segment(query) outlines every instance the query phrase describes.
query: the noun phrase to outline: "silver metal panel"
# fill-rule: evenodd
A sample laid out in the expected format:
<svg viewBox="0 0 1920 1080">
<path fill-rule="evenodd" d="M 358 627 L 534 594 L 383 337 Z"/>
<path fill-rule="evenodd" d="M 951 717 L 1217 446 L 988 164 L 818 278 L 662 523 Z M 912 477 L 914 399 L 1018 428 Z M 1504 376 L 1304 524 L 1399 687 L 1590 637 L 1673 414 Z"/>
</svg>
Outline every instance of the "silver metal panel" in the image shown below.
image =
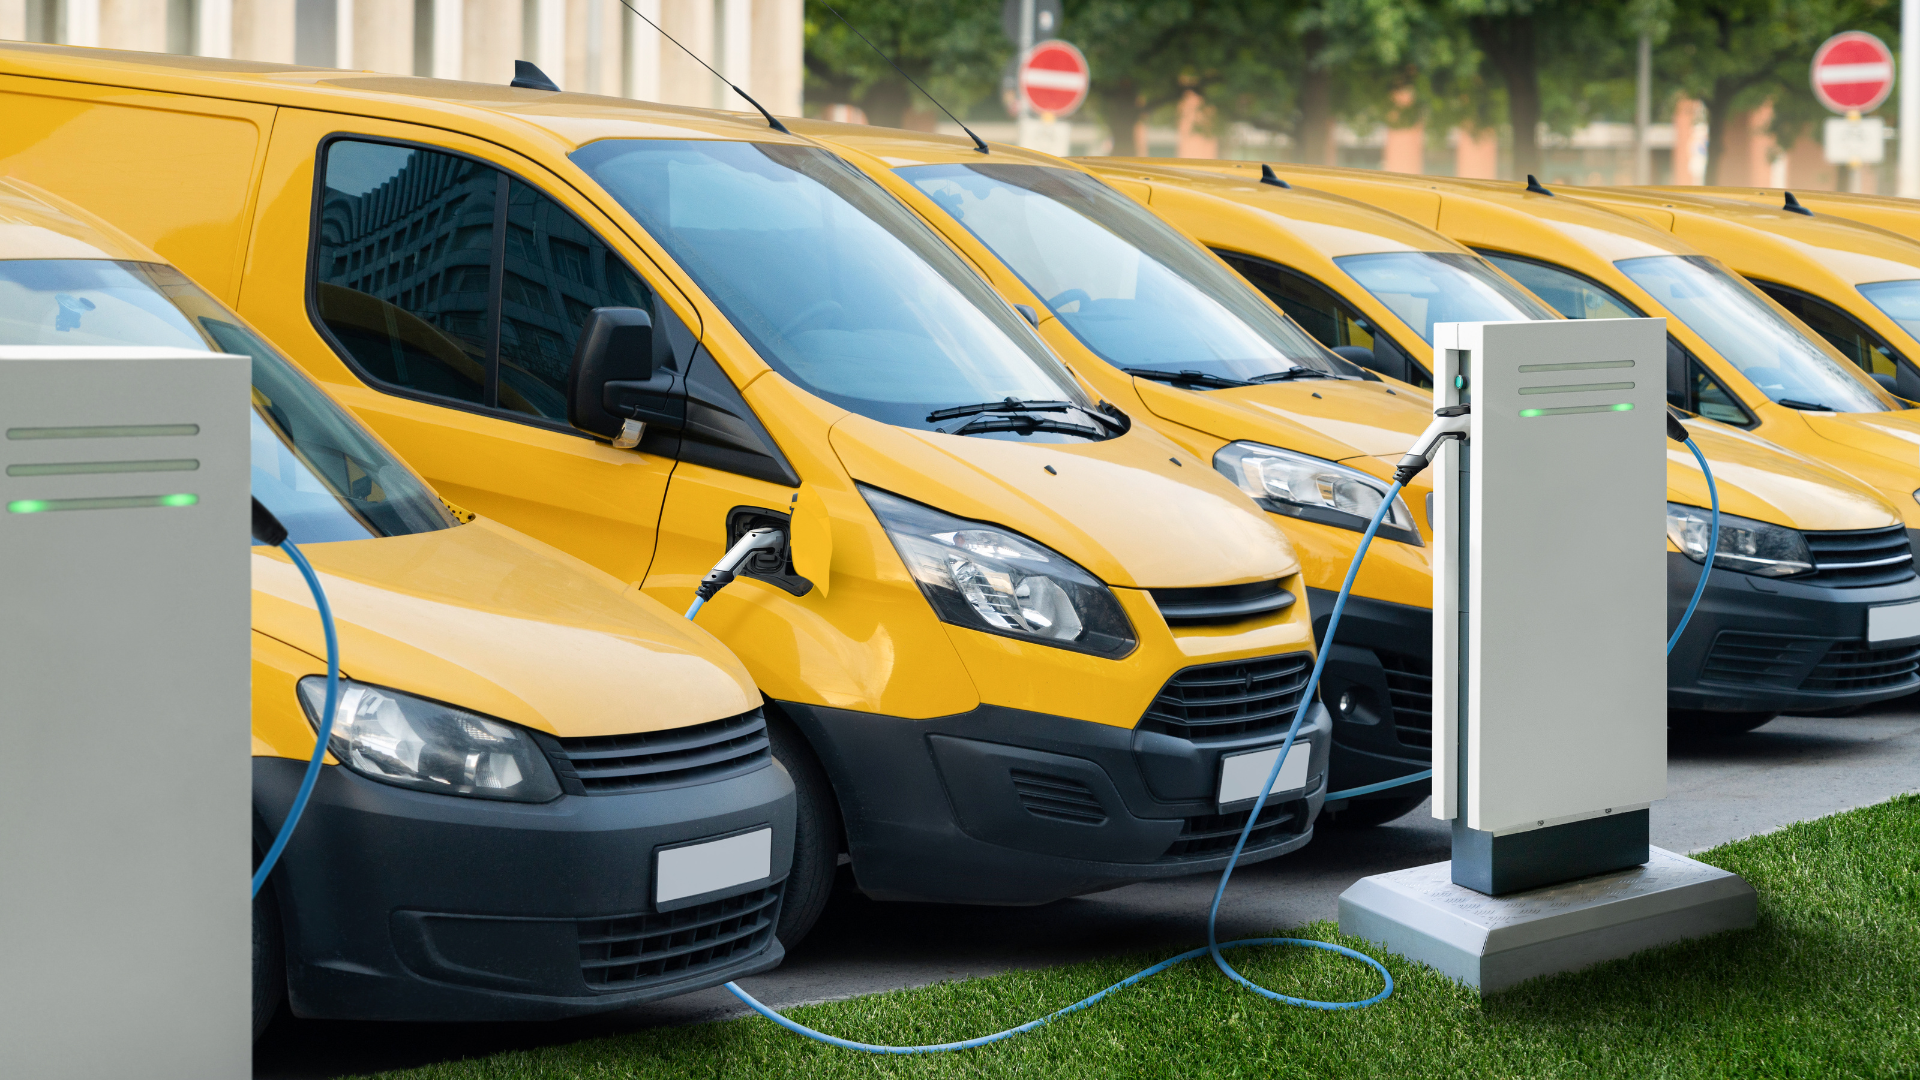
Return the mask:
<svg viewBox="0 0 1920 1080">
<path fill-rule="evenodd" d="M 0 464 L 28 468 L 0 469 L 0 687 L 0 736 L 0 950 L 0 1076 L 46 1078 L 239 1078 L 250 1070 L 249 459 L 249 362 L 244 358 L 175 350 L 49 349 L 0 347 Z M 191 494 L 194 504 L 19 512 L 45 500 L 125 500 Z M 39 438 L 47 428 L 151 427 L 155 424 L 195 434 L 75 433 Z"/>
<path fill-rule="evenodd" d="M 1465 376 L 1465 388 L 1446 391 L 1473 404 L 1466 511 L 1449 520 L 1468 534 L 1466 567 L 1458 567 L 1458 542 L 1437 544 L 1436 573 L 1436 600 L 1465 608 L 1464 647 L 1468 704 L 1462 732 L 1457 699 L 1441 701 L 1437 750 L 1453 739 L 1466 750 L 1460 811 L 1471 828 L 1500 833 L 1562 823 L 1647 804 L 1665 796 L 1665 506 L 1664 320 L 1620 320 L 1439 324 L 1435 351 L 1452 354 Z M 1443 469 L 1435 477 L 1437 507 L 1457 500 L 1461 476 Z M 1464 586 L 1442 584 L 1440 579 L 1464 573 Z"/>
<path fill-rule="evenodd" d="M 1655 847 L 1645 866 L 1496 898 L 1453 883 L 1450 863 L 1442 862 L 1362 879 L 1340 896 L 1340 931 L 1380 944 L 1489 994 L 1532 978 L 1574 970 L 1665 944 L 1754 925 L 1757 909 L 1757 894 L 1740 876 Z"/>
</svg>

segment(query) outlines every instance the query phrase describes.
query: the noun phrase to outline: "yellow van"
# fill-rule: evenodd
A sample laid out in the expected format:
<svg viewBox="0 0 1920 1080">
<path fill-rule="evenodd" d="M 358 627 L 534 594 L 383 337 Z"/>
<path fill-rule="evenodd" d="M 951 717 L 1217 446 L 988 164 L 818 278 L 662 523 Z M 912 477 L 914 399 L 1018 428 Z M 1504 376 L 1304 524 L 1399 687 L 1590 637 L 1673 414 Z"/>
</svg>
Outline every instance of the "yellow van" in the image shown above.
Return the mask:
<svg viewBox="0 0 1920 1080">
<path fill-rule="evenodd" d="M 1799 214 L 1832 216 L 1880 228 L 1908 238 L 1920 237 L 1920 200 L 1890 196 L 1821 191 L 1789 191 L 1785 189 L 1720 186 L 1672 186 L 1625 189 L 1661 193 L 1670 192 L 1694 196 L 1731 199 Z"/>
<path fill-rule="evenodd" d="M 1570 193 L 1669 230 L 1691 246 L 1722 261 L 1825 339 L 1833 348 L 1894 395 L 1909 401 L 1920 399 L 1920 243 L 1903 234 L 1833 215 L 1800 213 L 1723 198 L 1626 188 L 1573 188 Z M 1915 204 L 1914 223 L 1920 223 L 1920 203 Z"/>
<path fill-rule="evenodd" d="M 997 143 L 984 158 L 969 139 L 816 121 L 792 121 L 795 130 L 828 144 L 930 223 L 1032 321 L 1049 344 L 1109 400 L 1153 425 L 1204 466 L 1219 470 L 1272 514 L 1299 554 L 1320 637 L 1358 543 L 1402 455 L 1431 419 L 1429 395 L 1384 382 L 1327 350 L 1204 250 L 1117 190 L 1142 187 L 1135 181 L 1101 181 L 1073 162 Z M 1333 711 L 1332 787 L 1342 790 L 1385 782 L 1429 767 L 1423 749 L 1431 730 L 1431 575 L 1428 525 L 1409 508 L 1422 505 L 1430 487 L 1422 476 L 1393 507 L 1362 567 L 1322 679 L 1320 697 Z M 1369 825 L 1402 815 L 1427 797 L 1425 784 L 1382 791 L 1333 808 L 1334 821 Z"/>
<path fill-rule="evenodd" d="M 762 524 L 791 532 L 786 557 L 769 556 L 699 612 L 700 623 L 741 656 L 766 702 L 775 753 L 798 787 L 797 843 L 778 934 L 790 948 L 819 914 L 844 853 L 859 888 L 878 898 L 1021 905 L 1223 866 L 1254 803 L 1242 779 L 1277 753 L 1303 693 L 1314 646 L 1299 564 L 1286 539 L 1238 488 L 1080 381 L 959 256 L 866 178 L 816 143 L 745 116 L 530 89 L 213 60 L 8 44 L 0 47 L 0 167 L 57 191 L 72 191 L 208 282 L 460 505 L 524 529 L 680 610 L 732 539 Z M 1315 707 L 1246 848 L 1251 861 L 1304 845 L 1325 791 L 1329 720 Z"/>
<path fill-rule="evenodd" d="M 1517 184 L 1286 165 L 1273 168 L 1295 182 L 1382 207 L 1427 225 L 1478 252 L 1564 315 L 1581 319 L 1661 314 L 1669 319 L 1669 402 L 1683 410 L 1750 431 L 1784 449 L 1826 463 L 1872 488 L 1897 509 L 1911 536 L 1920 536 L 1920 463 L 1912 449 L 1920 440 L 1920 411 L 1910 410 L 1756 288 L 1666 230 L 1576 197 L 1577 188 L 1557 194 Z M 1901 558 L 1890 538 L 1870 542 L 1849 561 Z M 1246 174 L 1260 166 L 1220 161 L 1201 165 L 1208 171 Z"/>
<path fill-rule="evenodd" d="M 1778 571 L 1742 556 L 1754 532 L 1792 533 L 1816 544 L 1839 533 L 1900 528 L 1900 518 L 1884 500 L 1834 468 L 1780 450 L 1740 430 L 1697 418 L 1688 425 L 1715 470 L 1723 510 L 1745 531 L 1723 531 L 1718 575 L 1710 582 L 1687 634 L 1668 659 L 1670 722 L 1675 728 L 1724 732 L 1758 724 L 1778 712 L 1827 712 L 1912 693 L 1911 676 L 1858 683 L 1835 679 L 1874 606 L 1920 595 L 1920 578 L 1894 584 L 1892 591 L 1855 588 L 1831 575 L 1801 573 L 1782 581 L 1768 601 L 1757 605 L 1749 575 L 1774 576 Z M 1432 366 L 1431 325 L 1438 320 L 1559 317 L 1538 302 L 1503 315 L 1490 298 L 1501 294 L 1483 280 L 1498 274 L 1477 256 L 1432 230 L 1381 209 L 1304 187 L 1284 188 L 1260 180 L 1133 161 L 1111 164 L 1087 161 L 1096 172 L 1146 184 L 1154 210 L 1214 250 L 1327 345 L 1340 341 L 1351 357 L 1402 378 L 1424 380 Z M 1690 452 L 1669 447 L 1670 625 L 1678 621 L 1698 581 L 1699 544 L 1684 550 L 1678 542 L 1709 503 L 1703 479 Z M 1762 637 L 1795 641 L 1799 650 L 1827 650 L 1813 668 L 1788 679 L 1733 662 Z"/>
<path fill-rule="evenodd" d="M 743 666 L 711 636 L 615 578 L 497 522 L 449 508 L 386 447 L 232 313 L 149 250 L 82 211 L 17 181 L 0 183 L 0 344 L 43 347 L 170 346 L 253 358 L 252 492 L 289 530 L 322 577 L 340 639 L 342 697 L 321 776 L 290 843 L 254 902 L 254 1035 L 285 999 L 298 1017 L 371 1020 L 531 1020 L 599 1012 L 717 984 L 777 965 L 784 952 L 773 934 L 791 853 L 796 794 L 788 775 L 771 760 L 759 696 Z M 323 629 L 306 584 L 281 550 L 253 547 L 252 748 L 255 865 L 277 834 L 311 759 L 327 681 Z M 681 868 L 699 844 L 725 841 L 738 880 L 693 881 Z M 10 493 L 31 494 L 31 479 L 7 479 Z"/>
</svg>

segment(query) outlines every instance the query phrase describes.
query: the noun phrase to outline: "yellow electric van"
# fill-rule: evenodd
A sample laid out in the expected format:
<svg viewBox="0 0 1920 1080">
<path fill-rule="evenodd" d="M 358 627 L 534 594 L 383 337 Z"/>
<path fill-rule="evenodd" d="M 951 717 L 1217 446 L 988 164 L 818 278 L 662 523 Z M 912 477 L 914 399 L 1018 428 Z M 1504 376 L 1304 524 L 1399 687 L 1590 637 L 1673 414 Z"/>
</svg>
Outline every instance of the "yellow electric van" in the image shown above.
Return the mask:
<svg viewBox="0 0 1920 1080">
<path fill-rule="evenodd" d="M 339 631 L 342 691 L 325 767 L 296 831 L 254 904 L 254 1035 L 285 999 L 298 1017 L 371 1020 L 526 1020 L 600 1012 L 720 983 L 776 965 L 784 954 L 774 932 L 794 835 L 795 787 L 770 755 L 759 695 L 745 669 L 715 638 L 615 578 L 497 522 L 450 508 L 382 443 L 230 311 L 149 250 L 85 213 L 29 186 L 0 179 L 0 344 L 62 349 L 130 345 L 215 350 L 253 359 L 252 492 L 288 529 L 321 576 Z M 275 838 L 311 758 L 326 682 L 324 631 L 306 584 L 281 550 L 256 545 L 252 555 L 252 735 L 255 862 Z M 35 480 L 81 448 L 45 441 L 38 468 L 9 466 L 6 503 L 29 502 Z M 175 458 L 131 466 L 190 470 L 197 461 Z M 112 510 L 133 530 L 140 515 L 190 510 Z M 703 880 L 682 867 L 704 858 L 716 872 Z"/>
<path fill-rule="evenodd" d="M 1830 214 L 1801 213 L 1724 198 L 1631 188 L 1569 188 L 1578 196 L 1669 230 L 1693 247 L 1720 260 L 1806 324 L 1886 390 L 1907 401 L 1920 400 L 1920 244 L 1907 235 Z M 1915 204 L 1915 222 L 1920 224 L 1920 204 Z"/>
<path fill-rule="evenodd" d="M 1920 238 L 1920 200 L 1890 196 L 1821 191 L 1792 191 L 1776 188 L 1700 186 L 1672 186 L 1629 189 L 1651 192 L 1673 192 L 1686 195 L 1733 199 L 1756 205 L 1767 206 L 1798 214 L 1828 215 L 1877 227 L 1908 238 Z"/>
<path fill-rule="evenodd" d="M 1314 652 L 1307 596 L 1289 543 L 1241 490 L 1075 376 L 1011 306 L 907 210 L 833 152 L 757 117 L 523 88 L 214 60 L 0 44 L 0 168 L 86 199 L 225 297 L 458 504 L 528 531 L 679 610 L 731 541 L 755 526 L 783 528 L 791 538 L 705 606 L 698 620 L 742 658 L 765 700 L 775 752 L 797 784 L 796 847 L 778 934 L 790 948 L 825 904 L 843 854 L 860 889 L 884 898 L 1020 905 L 1223 866 L 1301 699 Z M 1314 708 L 1246 850 L 1257 861 L 1306 844 L 1326 788 L 1328 718 Z"/>
<path fill-rule="evenodd" d="M 1822 338 L 1740 276 L 1664 229 L 1577 197 L 1577 189 L 1551 190 L 1507 183 L 1284 165 L 1273 169 L 1290 180 L 1382 207 L 1427 225 L 1476 251 L 1567 317 L 1602 318 L 1644 314 L 1668 317 L 1668 401 L 1680 409 L 1753 432 L 1784 449 L 1826 463 L 1873 488 L 1898 510 L 1912 536 L 1920 536 L 1920 464 L 1912 449 L 1920 440 L 1920 410 L 1912 410 L 1847 361 Z M 1200 166 L 1208 171 L 1247 174 L 1259 165 L 1215 161 Z M 1884 552 L 1874 543 L 1859 556 L 1894 559 L 1901 555 L 1888 539 Z"/>
<path fill-rule="evenodd" d="M 1077 164 L 998 143 L 984 157 L 969 139 L 816 121 L 791 121 L 793 129 L 829 145 L 919 214 L 1032 321 L 1049 344 L 1106 397 L 1178 443 L 1196 464 L 1218 470 L 1275 516 L 1299 555 L 1319 638 L 1365 526 L 1383 497 L 1398 459 L 1431 419 L 1428 395 L 1384 382 L 1326 349 L 1198 245 Z M 1333 716 L 1332 787 L 1368 786 L 1428 767 L 1385 752 L 1380 733 L 1399 730 L 1410 743 L 1430 732 L 1431 578 L 1425 521 L 1410 510 L 1430 491 L 1423 476 L 1392 509 L 1360 572 L 1320 687 Z M 1426 785 L 1408 785 L 1335 806 L 1334 821 L 1369 825 L 1404 814 L 1426 798 Z"/>
<path fill-rule="evenodd" d="M 1694 419 L 1688 425 L 1715 470 L 1724 513 L 1742 519 L 1739 532 L 1723 530 L 1718 570 L 1668 664 L 1670 724 L 1678 730 L 1727 731 L 1756 724 L 1780 712 L 1827 712 L 1903 695 L 1915 689 L 1908 678 L 1852 683 L 1830 679 L 1848 653 L 1841 645 L 1860 637 L 1871 607 L 1920 593 L 1920 580 L 1911 580 L 1890 594 L 1856 588 L 1818 573 L 1789 576 L 1793 589 L 1757 606 L 1747 575 L 1779 576 L 1778 570 L 1744 557 L 1753 531 L 1783 531 L 1819 541 L 1834 534 L 1900 527 L 1900 518 L 1884 500 L 1837 470 L 1775 448 L 1759 438 L 1711 421 Z M 1499 305 L 1503 278 L 1475 254 L 1430 229 L 1392 213 L 1326 192 L 1143 162 L 1104 164 L 1088 160 L 1097 173 L 1144 184 L 1155 211 L 1206 244 L 1324 342 L 1397 377 L 1423 379 L 1432 368 L 1431 327 L 1435 321 L 1560 317 L 1535 299 L 1523 307 Z M 1689 451 L 1669 447 L 1669 620 L 1675 625 L 1694 592 L 1703 545 L 1681 546 L 1708 501 L 1698 466 Z M 1736 645 L 1758 638 L 1794 638 L 1804 650 L 1827 649 L 1833 667 L 1790 680 L 1728 662 Z"/>
</svg>

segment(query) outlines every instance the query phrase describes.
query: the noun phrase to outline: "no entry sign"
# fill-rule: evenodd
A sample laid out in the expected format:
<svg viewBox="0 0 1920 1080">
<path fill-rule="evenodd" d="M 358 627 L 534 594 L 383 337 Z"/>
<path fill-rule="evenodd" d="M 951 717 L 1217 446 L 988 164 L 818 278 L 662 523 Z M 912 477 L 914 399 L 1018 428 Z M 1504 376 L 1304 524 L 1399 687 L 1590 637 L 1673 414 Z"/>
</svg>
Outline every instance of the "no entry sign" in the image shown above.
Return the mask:
<svg viewBox="0 0 1920 1080">
<path fill-rule="evenodd" d="M 1069 115 L 1085 101 L 1090 83 L 1088 63 L 1081 51 L 1066 41 L 1053 40 L 1040 43 L 1030 50 L 1019 66 L 1018 79 L 1019 90 L 1033 109 L 1039 112 L 1059 116 Z"/>
<path fill-rule="evenodd" d="M 1888 97 L 1894 85 L 1894 57 L 1887 45 L 1873 34 L 1849 30 L 1829 38 L 1816 50 L 1811 69 L 1811 83 L 1814 94 L 1829 109 L 1838 113 L 1868 113 L 1880 106 Z"/>
</svg>

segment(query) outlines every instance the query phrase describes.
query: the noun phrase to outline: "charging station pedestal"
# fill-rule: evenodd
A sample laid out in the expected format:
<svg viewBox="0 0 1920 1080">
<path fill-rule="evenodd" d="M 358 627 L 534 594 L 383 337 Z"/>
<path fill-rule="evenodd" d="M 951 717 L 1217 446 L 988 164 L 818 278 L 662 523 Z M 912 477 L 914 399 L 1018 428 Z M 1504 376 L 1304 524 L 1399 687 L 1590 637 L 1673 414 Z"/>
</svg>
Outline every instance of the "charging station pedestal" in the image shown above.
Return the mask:
<svg viewBox="0 0 1920 1080">
<path fill-rule="evenodd" d="M 6 571 L 0 593 L 0 735 L 0 1076 L 49 1080 L 137 1077 L 143 1080 L 236 1080 L 250 1073 L 250 1034 L 249 499 L 250 365 L 246 358 L 185 350 L 0 346 L 0 564 Z"/>
<path fill-rule="evenodd" d="M 1340 896 L 1341 931 L 1375 941 L 1490 993 L 1529 978 L 1570 970 L 1660 944 L 1753 924 L 1756 896 L 1740 877 L 1649 845 L 1649 805 L 1666 794 L 1666 566 L 1663 544 L 1666 494 L 1665 325 L 1664 319 L 1438 324 L 1435 329 L 1435 406 L 1471 405 L 1469 439 L 1445 442 L 1433 460 L 1434 671 L 1433 816 L 1452 823 L 1452 861 L 1363 879 Z"/>
</svg>

